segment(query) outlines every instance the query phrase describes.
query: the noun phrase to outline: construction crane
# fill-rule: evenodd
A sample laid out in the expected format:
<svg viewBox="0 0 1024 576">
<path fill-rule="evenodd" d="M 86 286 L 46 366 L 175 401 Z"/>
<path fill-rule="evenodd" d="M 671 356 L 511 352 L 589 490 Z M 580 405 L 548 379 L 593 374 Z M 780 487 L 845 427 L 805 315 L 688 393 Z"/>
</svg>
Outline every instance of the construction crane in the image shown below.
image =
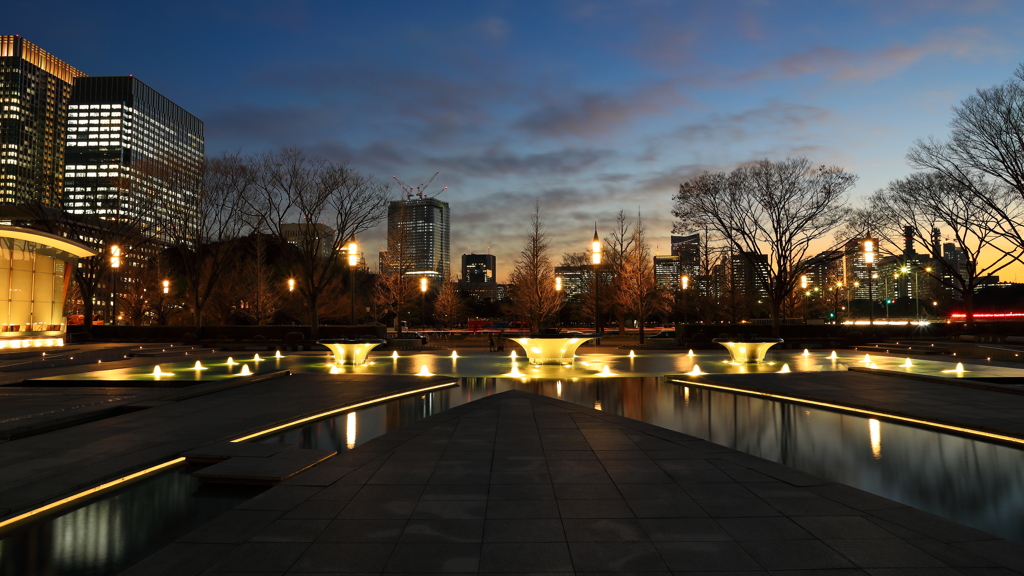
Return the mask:
<svg viewBox="0 0 1024 576">
<path fill-rule="evenodd" d="M 397 179 L 397 176 L 392 175 L 394 179 L 408 199 L 412 198 L 414 196 L 421 198 L 433 198 L 448 189 L 447 185 L 435 194 L 431 195 L 426 194 L 427 189 L 439 173 L 438 170 L 429 180 L 422 184 L 417 186 L 410 186 Z"/>
</svg>

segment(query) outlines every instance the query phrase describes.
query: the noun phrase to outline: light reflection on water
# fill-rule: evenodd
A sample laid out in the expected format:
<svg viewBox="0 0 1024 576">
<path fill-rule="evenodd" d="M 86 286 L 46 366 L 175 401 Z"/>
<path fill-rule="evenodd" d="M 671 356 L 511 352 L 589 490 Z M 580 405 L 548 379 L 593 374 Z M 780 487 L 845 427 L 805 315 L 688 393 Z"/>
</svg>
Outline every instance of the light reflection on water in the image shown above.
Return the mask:
<svg viewBox="0 0 1024 576">
<path fill-rule="evenodd" d="M 512 389 L 541 394 L 650 423 L 701 438 L 901 502 L 1011 540 L 1024 543 L 1024 450 L 874 419 L 766 399 L 668 383 L 658 378 L 638 378 L 559 380 L 521 380 L 501 378 L 465 378 L 458 387 L 362 409 L 355 415 L 353 427 L 347 414 L 261 440 L 265 442 L 297 443 L 306 448 L 329 448 L 342 451 L 417 420 L 480 397 Z"/>
<path fill-rule="evenodd" d="M 0 576 L 101 576 L 117 574 L 169 542 L 243 502 L 259 492 L 261 488 L 200 487 L 199 481 L 190 475 L 196 468 L 182 466 L 135 483 L 108 496 L 5 535 L 0 542 Z"/>
</svg>

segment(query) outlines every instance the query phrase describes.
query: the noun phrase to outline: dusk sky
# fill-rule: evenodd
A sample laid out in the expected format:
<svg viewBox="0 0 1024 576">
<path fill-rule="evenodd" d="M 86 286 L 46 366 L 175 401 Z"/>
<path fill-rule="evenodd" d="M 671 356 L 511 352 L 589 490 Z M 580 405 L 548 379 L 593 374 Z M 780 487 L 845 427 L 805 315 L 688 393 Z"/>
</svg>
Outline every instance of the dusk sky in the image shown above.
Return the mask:
<svg viewBox="0 0 1024 576">
<path fill-rule="evenodd" d="M 90 75 L 134 75 L 204 121 L 208 156 L 227 150 L 251 153 L 293 144 L 389 181 L 392 175 L 416 185 L 440 170 L 433 189 L 452 205 L 452 269 L 463 253 L 490 251 L 498 256 L 499 280 L 504 280 L 520 247 L 535 199 L 539 198 L 549 226 L 556 263 L 564 252 L 587 249 L 596 219 L 602 237 L 608 233 L 619 209 L 645 217 L 652 246 L 667 254 L 672 222 L 670 201 L 680 182 L 704 170 L 725 170 L 747 160 L 803 155 L 820 164 L 838 164 L 860 176 L 853 201 L 910 172 L 903 156 L 916 138 L 947 135 L 951 107 L 978 88 L 1005 82 L 1024 59 L 1024 4 L 1013 0 L 823 1 L 624 1 L 310 2 L 281 0 L 272 2 L 13 2 L 4 8 L 3 33 L 20 35 Z M 382 226 L 362 240 L 372 266 L 385 232 Z"/>
</svg>

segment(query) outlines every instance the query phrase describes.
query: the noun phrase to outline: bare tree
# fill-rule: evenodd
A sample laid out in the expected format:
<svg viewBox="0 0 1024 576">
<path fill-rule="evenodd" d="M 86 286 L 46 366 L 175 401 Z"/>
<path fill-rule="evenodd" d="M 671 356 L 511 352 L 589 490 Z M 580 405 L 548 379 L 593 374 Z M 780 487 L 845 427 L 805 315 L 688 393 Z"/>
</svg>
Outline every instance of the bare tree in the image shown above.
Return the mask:
<svg viewBox="0 0 1024 576">
<path fill-rule="evenodd" d="M 917 141 L 908 152 L 907 159 L 916 168 L 935 171 L 973 195 L 977 201 L 987 206 L 999 222 L 994 232 L 1019 249 L 1024 249 L 1024 223 L 1016 211 L 1018 204 L 1010 202 L 1010 210 L 1006 211 L 1005 195 L 1008 191 L 1024 201 L 1024 65 L 1020 65 L 1010 80 L 1001 85 L 980 89 L 954 107 L 949 141 L 941 141 L 934 138 Z"/>
<path fill-rule="evenodd" d="M 434 316 L 446 327 L 456 324 L 465 318 L 466 314 L 466 306 L 464 301 L 458 290 L 458 285 L 454 280 L 450 279 L 442 283 L 434 302 Z"/>
<path fill-rule="evenodd" d="M 283 242 L 290 242 L 298 248 L 300 256 L 295 265 L 299 291 L 306 301 L 312 339 L 318 339 L 321 302 L 329 286 L 336 284 L 343 267 L 339 256 L 350 239 L 373 227 L 386 217 L 389 198 L 389 186 L 362 175 L 344 164 L 308 157 L 298 148 L 285 148 L 276 153 L 265 153 L 254 159 L 257 176 L 253 181 L 257 194 L 250 201 L 250 212 L 258 215 L 263 226 L 280 237 Z M 299 226 L 287 226 L 292 221 Z"/>
<path fill-rule="evenodd" d="M 193 324 L 200 334 L 204 323 L 203 312 L 225 274 L 235 263 L 236 251 L 235 241 L 244 235 L 246 223 L 243 217 L 244 199 L 252 190 L 252 172 L 238 155 L 224 153 L 220 157 L 205 160 L 203 186 L 201 190 L 184 194 L 184 209 L 178 205 L 179 200 L 167 194 L 164 200 L 167 204 L 161 212 L 167 216 L 161 224 L 163 233 L 170 241 L 176 267 L 179 273 L 185 298 L 192 312 Z"/>
<path fill-rule="evenodd" d="M 562 305 L 562 294 L 555 289 L 554 275 L 549 253 L 550 247 L 545 230 L 539 201 L 531 217 L 531 222 L 526 241 L 509 278 L 509 297 L 513 313 L 525 320 L 529 321 L 534 332 L 539 332 L 543 323 L 556 315 Z"/>
<path fill-rule="evenodd" d="M 241 315 L 247 318 L 257 325 L 262 325 L 271 319 L 280 307 L 283 295 L 274 270 L 270 263 L 268 245 L 271 239 L 263 234 L 257 233 L 252 236 L 250 255 L 241 271 L 243 279 L 240 296 L 241 300 L 244 304 L 240 309 Z"/>
<path fill-rule="evenodd" d="M 807 158 L 793 158 L 776 162 L 765 160 L 737 168 L 729 173 L 705 173 L 681 185 L 672 211 L 678 220 L 676 229 L 690 231 L 711 230 L 737 252 L 750 259 L 756 278 L 767 294 L 772 316 L 772 333 L 777 336 L 780 332 L 782 304 L 806 270 L 810 245 L 842 224 L 846 216 L 846 194 L 856 181 L 856 176 L 838 167 L 813 167 Z M 768 258 L 764 265 L 755 265 L 752 259 L 761 253 Z"/>
<path fill-rule="evenodd" d="M 973 328 L 973 296 L 985 276 L 994 274 L 1020 259 L 1019 249 L 1010 244 L 999 243 L 1002 237 L 1000 223 L 1004 214 L 1018 220 L 1022 215 L 1022 199 L 1004 186 L 985 181 L 973 182 L 968 187 L 940 172 L 914 173 L 905 179 L 892 181 L 885 189 L 878 191 L 868 199 L 878 231 L 890 238 L 902 238 L 906 230 L 911 230 L 914 244 L 932 257 L 933 267 L 929 275 L 939 283 L 953 290 L 964 304 L 967 326 Z M 939 254 L 932 241 L 933 231 L 945 232 L 956 248 L 965 255 L 967 262 L 962 265 Z M 985 201 L 975 194 L 978 190 L 984 191 Z"/>
<path fill-rule="evenodd" d="M 621 272 L 617 278 L 617 287 L 615 298 L 617 307 L 636 319 L 640 329 L 640 344 L 645 344 L 645 323 L 648 317 L 669 307 L 669 300 L 657 285 L 650 248 L 646 240 L 646 227 L 639 213 L 636 222 L 632 227 L 627 250 L 622 256 Z"/>
<path fill-rule="evenodd" d="M 604 290 L 601 296 L 602 306 L 606 298 L 610 301 L 612 309 L 616 316 L 619 335 L 625 335 L 627 309 L 620 305 L 619 294 L 622 290 L 623 274 L 634 237 L 631 231 L 631 225 L 623 210 L 620 210 L 616 216 L 616 222 L 613 231 L 604 241 L 607 247 L 607 258 L 603 268 L 611 272 L 612 282 L 609 290 Z"/>
<path fill-rule="evenodd" d="M 408 274 L 414 270 L 413 252 L 405 226 L 400 226 L 388 229 L 387 250 L 380 253 L 379 272 L 374 289 L 374 302 L 378 311 L 383 314 L 395 314 L 395 328 L 400 338 L 402 334 L 401 314 L 407 310 L 416 296 L 417 288 L 414 278 Z"/>
</svg>

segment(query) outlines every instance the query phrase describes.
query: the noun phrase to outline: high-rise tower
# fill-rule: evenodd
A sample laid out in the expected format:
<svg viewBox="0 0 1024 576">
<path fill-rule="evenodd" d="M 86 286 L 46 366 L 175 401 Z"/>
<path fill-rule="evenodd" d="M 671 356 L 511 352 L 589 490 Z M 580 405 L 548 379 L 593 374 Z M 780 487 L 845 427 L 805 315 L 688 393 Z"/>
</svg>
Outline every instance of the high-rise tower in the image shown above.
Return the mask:
<svg viewBox="0 0 1024 576">
<path fill-rule="evenodd" d="M 95 215 L 101 218 L 124 218 L 140 224 L 158 238 L 162 237 L 159 228 L 161 221 L 181 216 L 191 209 L 192 201 L 201 189 L 204 157 L 203 122 L 133 76 L 118 77 L 85 77 L 76 80 L 69 105 L 64 202 L 65 210 L 75 214 Z"/>
<path fill-rule="evenodd" d="M 0 204 L 40 204 L 47 207 L 59 207 L 63 188 L 67 108 L 75 78 L 84 76 L 81 72 L 19 36 L 0 36 Z"/>
<path fill-rule="evenodd" d="M 448 280 L 450 273 L 450 208 L 448 203 L 435 198 L 421 197 L 390 202 L 388 214 L 388 227 L 389 251 L 395 249 L 390 244 L 404 237 L 408 247 L 405 251 L 410 261 L 407 274 L 421 276 L 437 276 L 444 280 Z"/>
</svg>

